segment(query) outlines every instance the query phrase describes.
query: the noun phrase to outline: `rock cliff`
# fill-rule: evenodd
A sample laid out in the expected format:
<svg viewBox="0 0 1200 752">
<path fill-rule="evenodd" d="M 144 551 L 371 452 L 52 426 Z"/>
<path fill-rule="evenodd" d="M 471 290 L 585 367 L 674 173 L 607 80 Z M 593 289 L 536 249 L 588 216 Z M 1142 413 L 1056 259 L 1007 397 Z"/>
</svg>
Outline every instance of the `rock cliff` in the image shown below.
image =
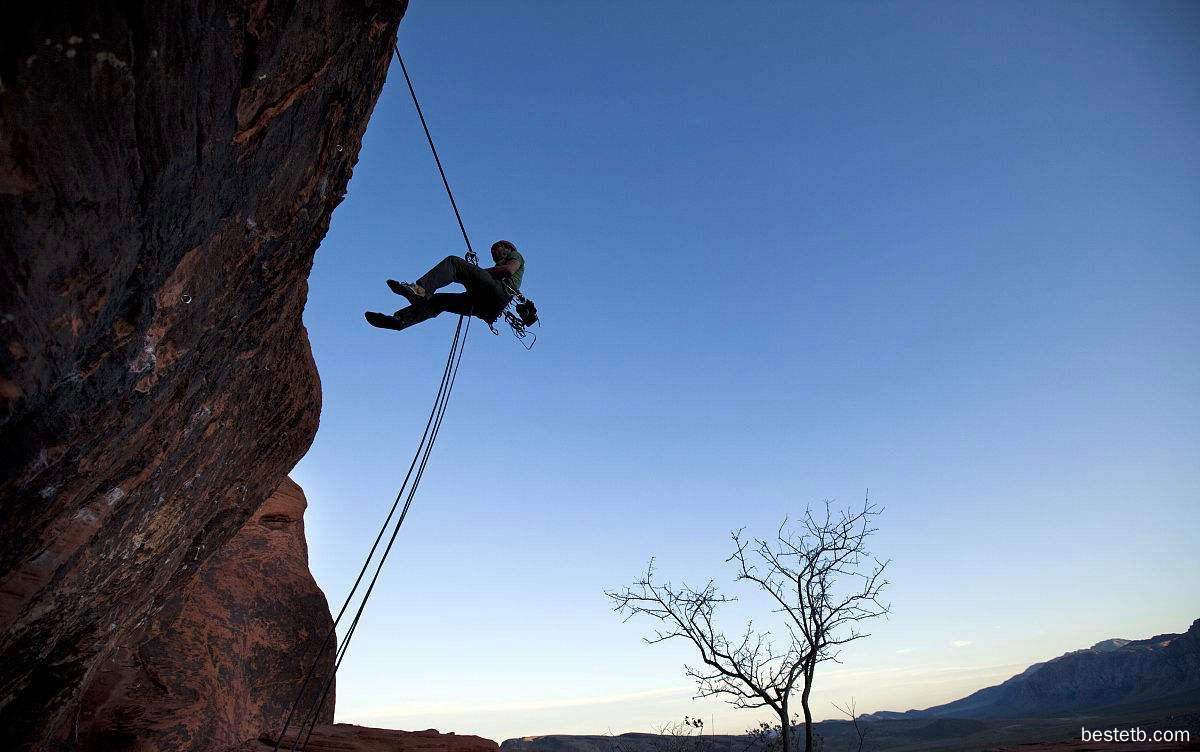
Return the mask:
<svg viewBox="0 0 1200 752">
<path fill-rule="evenodd" d="M 318 725 L 308 739 L 306 752 L 498 752 L 499 746 L 493 741 L 470 735 L 442 734 L 433 729 L 413 732 L 381 729 L 344 724 Z M 247 741 L 227 752 L 273 752 L 276 737 L 267 734 L 259 738 Z M 288 732 L 279 749 L 290 749 L 295 740 L 295 732 Z"/>
<path fill-rule="evenodd" d="M 81 752 L 222 750 L 268 730 L 280 728 L 305 672 L 333 624 L 326 600 L 309 572 L 303 522 L 306 500 L 300 487 L 288 478 L 229 542 L 206 562 L 187 586 L 167 600 L 158 614 L 94 673 L 75 717 L 60 735 L 64 745 Z M 302 718 L 311 710 L 319 690 L 332 671 L 333 653 L 325 650 L 298 712 Z M 321 723 L 333 722 L 333 692 L 322 706 Z"/>
<path fill-rule="evenodd" d="M 678 735 L 630 732 L 617 735 L 577 735 L 555 734 L 524 737 L 504 740 L 500 746 L 503 752 L 766 752 L 765 747 L 761 742 L 747 735 L 683 734 Z"/>
<path fill-rule="evenodd" d="M 345 190 L 366 125 L 383 82 L 404 0 L 205 0 L 106 2 L 71 0 L 59 3 L 17 3 L 0 26 L 0 749 L 42 748 L 75 714 L 81 692 L 136 634 L 172 618 L 167 606 L 263 503 L 311 442 L 319 418 L 320 388 L 301 318 L 312 257 Z"/>
</svg>

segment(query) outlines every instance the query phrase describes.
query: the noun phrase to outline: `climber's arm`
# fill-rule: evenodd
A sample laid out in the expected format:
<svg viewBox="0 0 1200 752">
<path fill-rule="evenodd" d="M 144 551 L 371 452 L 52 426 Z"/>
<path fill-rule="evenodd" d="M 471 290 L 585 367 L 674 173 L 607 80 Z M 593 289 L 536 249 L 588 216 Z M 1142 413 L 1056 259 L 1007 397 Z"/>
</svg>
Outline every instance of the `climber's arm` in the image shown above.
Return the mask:
<svg viewBox="0 0 1200 752">
<path fill-rule="evenodd" d="M 517 260 L 513 259 L 495 265 L 485 270 L 494 278 L 499 279 L 506 279 L 512 276 L 517 271 L 519 264 Z"/>
</svg>

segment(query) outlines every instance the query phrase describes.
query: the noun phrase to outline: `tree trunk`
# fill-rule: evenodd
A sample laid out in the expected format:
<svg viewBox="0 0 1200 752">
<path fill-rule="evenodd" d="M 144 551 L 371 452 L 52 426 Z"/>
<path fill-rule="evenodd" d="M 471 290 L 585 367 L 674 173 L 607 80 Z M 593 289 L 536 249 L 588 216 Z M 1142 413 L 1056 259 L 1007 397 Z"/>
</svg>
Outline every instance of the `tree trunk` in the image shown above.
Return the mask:
<svg viewBox="0 0 1200 752">
<path fill-rule="evenodd" d="M 792 731 L 788 717 L 788 705 L 785 699 L 780 708 L 779 712 L 781 720 L 780 752 L 792 752 Z"/>
<path fill-rule="evenodd" d="M 805 685 L 801 697 L 801 702 L 804 715 L 805 731 L 805 752 L 812 752 L 813 748 L 812 717 L 809 702 L 809 698 L 813 677 L 811 673 L 806 673 L 805 680 Z"/>
</svg>

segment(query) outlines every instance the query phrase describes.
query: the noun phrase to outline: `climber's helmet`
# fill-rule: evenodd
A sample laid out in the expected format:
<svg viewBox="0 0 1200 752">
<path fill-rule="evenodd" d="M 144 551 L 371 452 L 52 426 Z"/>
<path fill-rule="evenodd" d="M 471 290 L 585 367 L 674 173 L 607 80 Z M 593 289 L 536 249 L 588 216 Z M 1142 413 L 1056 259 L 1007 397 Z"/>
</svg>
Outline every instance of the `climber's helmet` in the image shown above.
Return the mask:
<svg viewBox="0 0 1200 752">
<path fill-rule="evenodd" d="M 499 240 L 491 245 L 491 254 L 494 261 L 498 263 L 508 258 L 510 254 L 516 252 L 517 250 L 514 244 L 506 240 Z"/>
</svg>

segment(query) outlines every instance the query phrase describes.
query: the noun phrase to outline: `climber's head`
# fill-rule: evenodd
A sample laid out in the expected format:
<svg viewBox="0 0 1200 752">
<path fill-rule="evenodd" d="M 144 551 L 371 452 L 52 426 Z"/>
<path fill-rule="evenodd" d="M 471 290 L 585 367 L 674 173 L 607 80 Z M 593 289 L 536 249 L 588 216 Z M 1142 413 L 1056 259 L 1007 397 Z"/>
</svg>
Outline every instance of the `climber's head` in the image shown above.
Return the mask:
<svg viewBox="0 0 1200 752">
<path fill-rule="evenodd" d="M 506 240 L 499 240 L 491 245 L 491 254 L 494 261 L 498 263 L 508 258 L 511 253 L 515 253 L 517 250 L 514 244 Z"/>
</svg>

